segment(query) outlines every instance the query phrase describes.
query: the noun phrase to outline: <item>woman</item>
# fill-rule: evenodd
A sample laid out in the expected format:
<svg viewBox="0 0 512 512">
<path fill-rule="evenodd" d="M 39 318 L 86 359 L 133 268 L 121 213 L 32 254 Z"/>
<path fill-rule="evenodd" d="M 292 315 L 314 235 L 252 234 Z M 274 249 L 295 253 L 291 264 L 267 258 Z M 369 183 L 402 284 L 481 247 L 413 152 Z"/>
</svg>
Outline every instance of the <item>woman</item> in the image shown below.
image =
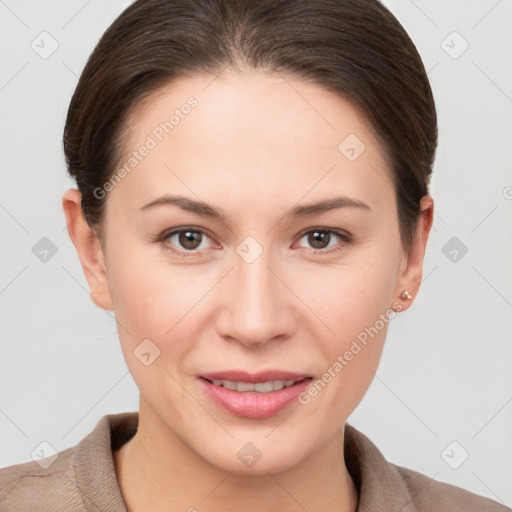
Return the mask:
<svg viewBox="0 0 512 512">
<path fill-rule="evenodd" d="M 423 65 L 415 47 L 396 19 L 375 0 L 138 0 L 109 27 L 87 63 L 70 104 L 63 137 L 69 174 L 76 179 L 78 190 L 68 190 L 62 198 L 69 234 L 75 245 L 96 306 L 114 311 L 123 353 L 140 393 L 139 412 L 104 416 L 90 435 L 49 464 L 22 464 L 2 469 L 2 510 L 123 511 L 162 510 L 298 510 L 357 511 L 507 510 L 500 504 L 388 462 L 372 442 L 346 422 L 368 388 L 378 366 L 390 319 L 411 306 L 421 283 L 425 250 L 433 220 L 433 202 L 428 190 L 437 141 L 435 105 Z"/>
</svg>

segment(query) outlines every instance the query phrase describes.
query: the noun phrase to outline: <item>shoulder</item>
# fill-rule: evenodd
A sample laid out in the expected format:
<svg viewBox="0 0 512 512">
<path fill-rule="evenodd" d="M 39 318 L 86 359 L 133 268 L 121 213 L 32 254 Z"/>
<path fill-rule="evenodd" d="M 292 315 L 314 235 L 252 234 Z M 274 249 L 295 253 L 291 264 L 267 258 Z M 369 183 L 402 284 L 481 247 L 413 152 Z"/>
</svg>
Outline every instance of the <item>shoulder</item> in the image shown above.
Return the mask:
<svg viewBox="0 0 512 512">
<path fill-rule="evenodd" d="M 52 510 L 56 512 L 62 510 L 83 510 L 83 503 L 77 488 L 74 473 L 73 462 L 76 446 L 37 461 L 33 461 L 10 466 L 0 469 L 0 503 L 2 512 L 26 510 Z"/>
<path fill-rule="evenodd" d="M 509 508 L 493 500 L 477 495 L 457 486 L 437 481 L 419 472 L 394 464 L 387 460 L 371 440 L 352 426 L 346 423 L 344 444 L 345 450 L 344 454 L 347 468 L 359 488 L 360 509 L 382 511 L 393 510 L 407 512 L 512 512 Z"/>
<path fill-rule="evenodd" d="M 138 423 L 138 413 L 120 413 L 103 416 L 91 432 L 76 445 L 46 458 L 42 451 L 40 459 L 0 469 L 0 511 L 5 512 L 34 511 L 69 512 L 86 512 L 90 510 L 108 510 L 112 512 L 126 512 L 116 475 L 112 450 L 119 446 L 135 433 Z"/>
<path fill-rule="evenodd" d="M 460 487 L 434 480 L 426 475 L 410 469 L 395 465 L 390 463 L 398 472 L 410 492 L 413 501 L 416 507 L 419 512 L 435 510 L 439 512 L 512 512 L 512 509 L 500 504 L 495 501 L 473 493 Z"/>
</svg>

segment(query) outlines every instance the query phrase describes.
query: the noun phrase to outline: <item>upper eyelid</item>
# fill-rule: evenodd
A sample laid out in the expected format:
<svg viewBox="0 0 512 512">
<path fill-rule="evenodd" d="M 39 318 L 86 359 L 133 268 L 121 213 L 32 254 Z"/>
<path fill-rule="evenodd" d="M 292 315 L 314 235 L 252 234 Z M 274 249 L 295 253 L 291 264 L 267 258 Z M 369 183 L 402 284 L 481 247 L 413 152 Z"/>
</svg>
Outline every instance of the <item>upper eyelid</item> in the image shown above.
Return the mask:
<svg viewBox="0 0 512 512">
<path fill-rule="evenodd" d="M 342 229 L 336 228 L 331 228 L 319 226 L 315 226 L 308 228 L 298 233 L 297 236 L 303 236 L 307 233 L 314 231 L 327 232 L 336 234 L 339 236 L 346 235 L 347 237 L 352 236 L 348 232 Z"/>
</svg>

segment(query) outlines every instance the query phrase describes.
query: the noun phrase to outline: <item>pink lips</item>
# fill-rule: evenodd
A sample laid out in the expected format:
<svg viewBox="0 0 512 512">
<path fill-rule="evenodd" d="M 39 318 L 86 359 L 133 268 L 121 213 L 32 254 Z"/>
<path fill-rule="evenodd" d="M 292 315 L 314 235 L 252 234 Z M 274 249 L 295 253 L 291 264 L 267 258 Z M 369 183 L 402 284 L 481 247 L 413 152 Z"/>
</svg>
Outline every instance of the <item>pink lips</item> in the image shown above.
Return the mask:
<svg viewBox="0 0 512 512">
<path fill-rule="evenodd" d="M 291 372 L 271 370 L 253 374 L 241 371 L 228 371 L 207 373 L 200 375 L 199 381 L 206 393 L 215 404 L 235 415 L 246 418 L 257 419 L 270 417 L 284 409 L 297 399 L 298 395 L 305 390 L 311 381 L 311 377 L 305 374 L 300 374 Z M 296 380 L 292 386 L 265 393 L 254 391 L 244 391 L 230 390 L 218 385 L 213 384 L 213 380 L 224 380 L 248 383 L 259 383 L 278 380 L 285 381 Z"/>
</svg>

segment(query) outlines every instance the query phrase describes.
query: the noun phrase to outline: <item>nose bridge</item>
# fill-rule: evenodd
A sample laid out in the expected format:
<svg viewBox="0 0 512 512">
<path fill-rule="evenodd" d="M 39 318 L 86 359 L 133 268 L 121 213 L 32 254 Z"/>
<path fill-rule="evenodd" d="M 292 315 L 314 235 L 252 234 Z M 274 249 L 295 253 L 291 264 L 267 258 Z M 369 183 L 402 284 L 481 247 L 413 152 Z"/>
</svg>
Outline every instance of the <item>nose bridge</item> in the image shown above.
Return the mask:
<svg viewBox="0 0 512 512">
<path fill-rule="evenodd" d="M 277 336 L 289 335 L 295 318 L 291 310 L 291 305 L 283 290 L 283 285 L 275 275 L 276 271 L 274 267 L 272 250 L 265 248 L 252 237 L 248 237 L 239 244 L 234 255 L 234 268 L 231 274 L 232 285 L 230 295 L 225 305 L 223 329 L 223 334 L 236 339 L 247 346 L 259 345 L 268 341 Z"/>
</svg>

